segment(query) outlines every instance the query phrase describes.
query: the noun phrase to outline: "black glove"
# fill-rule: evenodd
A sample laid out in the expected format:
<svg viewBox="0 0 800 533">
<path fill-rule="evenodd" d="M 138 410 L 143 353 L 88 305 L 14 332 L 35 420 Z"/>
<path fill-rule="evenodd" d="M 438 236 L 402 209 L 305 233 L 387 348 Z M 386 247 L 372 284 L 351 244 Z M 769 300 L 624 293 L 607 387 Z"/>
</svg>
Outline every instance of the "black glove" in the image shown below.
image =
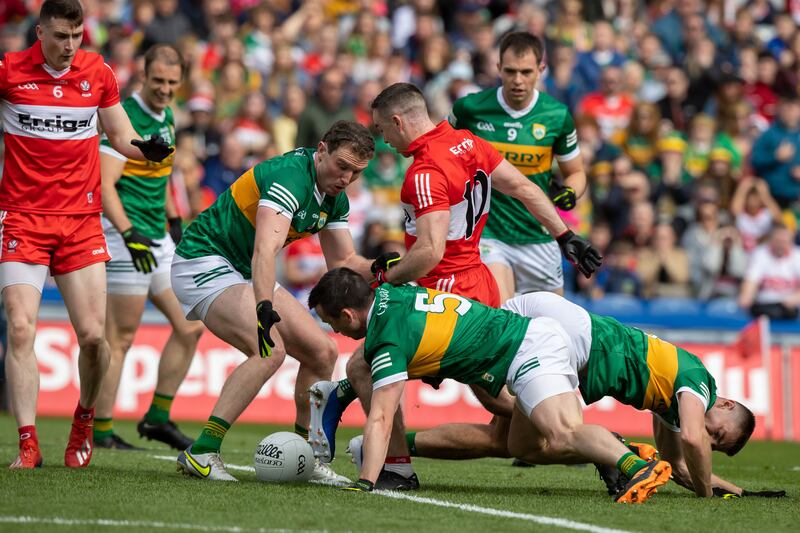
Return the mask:
<svg viewBox="0 0 800 533">
<path fill-rule="evenodd" d="M 751 497 L 774 498 L 781 498 L 786 496 L 786 490 L 770 491 L 753 491 L 743 490 L 741 497 Z"/>
<path fill-rule="evenodd" d="M 358 492 L 372 492 L 374 489 L 374 483 L 368 480 L 364 479 L 358 479 L 358 480 L 340 488 L 340 490 Z"/>
<path fill-rule="evenodd" d="M 574 189 L 558 182 L 554 179 L 552 179 L 549 186 L 549 197 L 554 204 L 559 208 L 566 211 L 575 208 L 577 197 Z"/>
<path fill-rule="evenodd" d="M 602 260 L 602 255 L 584 239 L 574 234 L 571 230 L 567 230 L 556 239 L 561 251 L 565 258 L 588 279 L 597 269 L 600 265 Z"/>
<path fill-rule="evenodd" d="M 178 216 L 179 217 L 172 217 L 167 219 L 168 223 L 169 233 L 175 245 L 179 244 L 181 240 L 183 231 L 182 219 Z"/>
<path fill-rule="evenodd" d="M 257 316 L 259 353 L 262 358 L 266 358 L 271 356 L 274 343 L 270 336 L 270 330 L 273 325 L 281 321 L 281 319 L 277 312 L 273 309 L 272 302 L 268 300 L 263 300 L 257 304 L 256 312 Z"/>
<path fill-rule="evenodd" d="M 131 144 L 139 148 L 145 158 L 151 161 L 160 162 L 171 154 L 174 150 L 158 135 L 153 135 L 147 141 L 132 139 Z"/>
<path fill-rule="evenodd" d="M 134 266 L 137 271 L 147 274 L 152 272 L 158 265 L 153 253 L 152 248 L 161 246 L 152 240 L 139 233 L 135 228 L 132 227 L 121 233 L 127 248 L 132 258 Z"/>
<path fill-rule="evenodd" d="M 375 276 L 378 285 L 386 282 L 386 272 L 400 261 L 400 254 L 396 252 L 387 252 L 378 256 L 371 265 L 371 271 Z"/>
</svg>

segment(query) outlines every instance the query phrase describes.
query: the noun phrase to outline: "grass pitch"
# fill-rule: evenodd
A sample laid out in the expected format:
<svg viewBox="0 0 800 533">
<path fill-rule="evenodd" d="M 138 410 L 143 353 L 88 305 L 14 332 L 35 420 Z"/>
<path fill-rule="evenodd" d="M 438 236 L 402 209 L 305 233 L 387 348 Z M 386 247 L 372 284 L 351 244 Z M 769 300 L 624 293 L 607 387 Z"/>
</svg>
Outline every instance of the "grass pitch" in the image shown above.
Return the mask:
<svg viewBox="0 0 800 533">
<path fill-rule="evenodd" d="M 797 531 L 800 512 L 800 443 L 751 442 L 735 459 L 714 453 L 714 472 L 748 489 L 786 489 L 787 499 L 701 500 L 671 482 L 643 506 L 613 505 L 592 467 L 560 467 L 512 468 L 509 460 L 493 459 L 459 462 L 413 459 L 423 489 L 399 499 L 377 494 L 356 494 L 316 485 L 272 485 L 257 481 L 252 470 L 231 470 L 241 483 L 212 483 L 183 477 L 175 472 L 174 459 L 177 453 L 159 444 L 138 439 L 133 422 L 115 422 L 117 432 L 131 442 L 146 448 L 138 452 L 96 450 L 89 469 L 73 470 L 63 467 L 63 454 L 69 429 L 67 419 L 40 419 L 37 426 L 44 456 L 44 468 L 34 471 L 11 471 L 4 467 L 14 459 L 17 449 L 15 422 L 5 414 L 0 419 L 0 531 L 28 532 L 117 531 L 206 531 L 210 532 L 293 531 L 451 531 L 455 532 L 558 531 L 688 531 L 692 530 L 739 531 Z M 223 458 L 228 464 L 251 467 L 255 445 L 267 434 L 289 428 L 236 424 L 225 439 Z M 342 428 L 337 441 L 338 456 L 332 465 L 339 473 L 356 478 L 355 469 L 344 452 L 348 439 L 358 431 Z M 201 430 L 200 424 L 182 423 L 181 427 L 192 436 Z"/>
</svg>

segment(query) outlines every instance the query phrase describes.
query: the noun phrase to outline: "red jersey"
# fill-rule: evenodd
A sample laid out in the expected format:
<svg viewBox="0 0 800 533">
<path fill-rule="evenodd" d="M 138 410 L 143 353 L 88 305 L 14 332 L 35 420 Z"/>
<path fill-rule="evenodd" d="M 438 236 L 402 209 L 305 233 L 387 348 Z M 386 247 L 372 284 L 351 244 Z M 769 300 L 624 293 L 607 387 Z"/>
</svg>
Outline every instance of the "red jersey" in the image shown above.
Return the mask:
<svg viewBox="0 0 800 533">
<path fill-rule="evenodd" d="M 120 102 L 116 77 L 99 54 L 78 50 L 70 67 L 59 73 L 46 65 L 39 40 L 32 47 L 24 51 L 7 53 L 0 63 L 0 102 L 5 144 L 5 162 L 0 189 L 0 209 L 30 213 L 72 215 L 101 212 L 98 123 L 96 109 L 110 107 Z"/>
<path fill-rule="evenodd" d="M 442 210 L 450 210 L 449 229 L 443 259 L 426 277 L 442 277 L 481 265 L 479 246 L 480 237 L 486 222 L 490 204 L 491 184 L 491 174 L 502 160 L 502 156 L 486 141 L 466 130 L 454 130 L 447 121 L 442 121 L 436 128 L 416 139 L 409 147 L 405 155 L 412 155 L 414 160 L 407 171 L 401 191 L 401 200 L 405 214 L 405 244 L 409 249 L 416 240 L 416 218 L 427 213 Z"/>
</svg>

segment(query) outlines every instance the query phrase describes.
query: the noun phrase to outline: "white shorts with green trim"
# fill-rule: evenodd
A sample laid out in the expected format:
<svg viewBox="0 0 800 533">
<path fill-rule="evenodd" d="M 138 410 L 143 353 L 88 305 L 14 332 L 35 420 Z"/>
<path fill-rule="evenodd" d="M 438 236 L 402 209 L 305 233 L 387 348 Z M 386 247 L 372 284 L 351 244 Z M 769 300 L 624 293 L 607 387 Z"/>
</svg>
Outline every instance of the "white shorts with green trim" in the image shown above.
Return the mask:
<svg viewBox="0 0 800 533">
<path fill-rule="evenodd" d="M 496 239 L 484 238 L 480 240 L 480 250 L 482 262 L 488 265 L 501 263 L 514 271 L 515 285 L 515 292 L 524 293 L 536 291 L 551 291 L 563 288 L 563 278 L 562 259 L 559 247 L 555 241 L 544 243 L 517 245 L 510 245 Z"/>
<path fill-rule="evenodd" d="M 151 247 L 158 266 L 151 273 L 147 274 L 137 271 L 134 266 L 132 259 L 121 235 L 106 218 L 102 219 L 108 251 L 112 258 L 106 265 L 107 279 L 107 289 L 109 294 L 128 295 L 156 295 L 171 287 L 170 280 L 170 269 L 175 249 L 175 245 L 168 232 L 164 238 L 154 240 L 159 247 Z"/>
<path fill-rule="evenodd" d="M 516 402 L 520 409 L 529 417 L 536 406 L 546 399 L 562 393 L 573 392 L 578 386 L 579 382 L 576 368 L 571 360 L 567 334 L 556 320 L 544 316 L 531 321 L 523 341 L 509 368 L 506 384 L 512 395 L 516 396 Z"/>
</svg>

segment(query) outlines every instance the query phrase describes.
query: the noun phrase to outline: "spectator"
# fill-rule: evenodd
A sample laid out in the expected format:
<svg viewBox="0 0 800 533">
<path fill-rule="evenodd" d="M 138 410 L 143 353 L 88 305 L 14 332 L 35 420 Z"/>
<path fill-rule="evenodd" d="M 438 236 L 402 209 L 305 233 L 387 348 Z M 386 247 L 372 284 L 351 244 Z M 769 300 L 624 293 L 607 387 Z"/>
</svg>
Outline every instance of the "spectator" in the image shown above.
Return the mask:
<svg viewBox="0 0 800 533">
<path fill-rule="evenodd" d="M 646 102 L 640 102 L 634 107 L 628 128 L 624 131 L 618 144 L 622 146 L 626 154 L 636 168 L 652 175 L 660 174 L 658 168 L 658 144 L 661 133 L 661 117 L 658 107 L 654 104 Z"/>
<path fill-rule="evenodd" d="M 768 52 L 763 51 L 758 54 L 756 70 L 756 78 L 754 82 L 746 85 L 745 92 L 746 98 L 750 103 L 758 114 L 767 122 L 771 123 L 774 119 L 776 114 L 776 107 L 778 99 L 776 95 L 775 90 L 779 68 L 778 62 L 773 55 Z"/>
<path fill-rule="evenodd" d="M 637 256 L 637 269 L 642 285 L 642 294 L 645 298 L 664 297 L 686 297 L 690 296 L 689 279 L 690 272 L 688 255 L 685 250 L 676 246 L 677 240 L 673 226 L 668 223 L 662 222 L 653 227 L 651 244 L 639 250 Z"/>
<path fill-rule="evenodd" d="M 251 91 L 245 97 L 238 116 L 235 120 L 231 133 L 239 142 L 248 155 L 257 155 L 259 159 L 266 159 L 265 153 L 272 144 L 271 122 L 267 110 L 265 97 L 261 92 Z M 246 162 L 245 167 L 254 166 Z"/>
<path fill-rule="evenodd" d="M 221 134 L 213 127 L 213 113 L 214 109 L 213 92 L 208 93 L 214 89 L 210 85 L 193 94 L 187 103 L 187 108 L 191 115 L 191 124 L 185 129 L 193 135 L 194 143 L 193 152 L 202 164 L 210 158 L 218 155 L 222 141 Z"/>
<path fill-rule="evenodd" d="M 146 50 L 154 44 L 161 43 L 176 45 L 179 37 L 191 31 L 191 25 L 183 13 L 178 10 L 178 0 L 154 0 L 155 14 L 154 18 L 146 27 L 144 33 L 144 38 L 139 49 Z"/>
<path fill-rule="evenodd" d="M 736 227 L 740 233 L 744 250 L 749 253 L 757 247 L 773 225 L 781 221 L 782 215 L 780 208 L 771 195 L 765 181 L 757 178 L 745 177 L 739 183 L 730 205 L 730 210 L 735 219 Z"/>
<path fill-rule="evenodd" d="M 755 174 L 763 178 L 769 186 L 770 192 L 781 207 L 787 207 L 793 202 L 800 198 L 800 100 L 795 92 L 782 97 L 778 106 L 778 117 L 774 124 L 755 141 L 752 154 L 752 164 Z"/>
<path fill-rule="evenodd" d="M 751 256 L 739 298 L 739 304 L 742 308 L 747 309 L 755 316 L 766 315 L 775 319 L 797 319 L 800 302 L 800 250 L 794 245 L 792 233 L 783 225 L 774 225 L 770 232 L 767 243 L 757 248 Z"/>
<path fill-rule="evenodd" d="M 297 138 L 295 142 L 295 146 L 315 146 L 330 125 L 339 120 L 354 120 L 351 108 L 345 104 L 344 98 L 345 78 L 341 72 L 335 69 L 331 69 L 324 72 L 319 79 L 317 98 L 308 103 L 305 109 L 299 118 Z"/>
<path fill-rule="evenodd" d="M 581 84 L 590 92 L 594 92 L 600 89 L 601 72 L 609 66 L 622 67 L 626 58 L 615 49 L 615 34 L 613 26 L 607 20 L 599 20 L 593 23 L 592 42 L 591 50 L 584 52 L 578 52 L 574 73 L 575 82 Z"/>
<path fill-rule="evenodd" d="M 302 302 L 306 301 L 311 290 L 327 270 L 326 263 L 318 237 L 315 235 L 310 238 L 302 239 L 293 242 L 286 247 L 283 256 L 284 265 L 283 276 L 286 282 L 286 287 L 293 296 Z"/>
<path fill-rule="evenodd" d="M 208 159 L 205 164 L 205 172 L 203 180 L 203 185 L 213 191 L 216 196 L 220 195 L 224 191 L 239 177 L 247 170 L 246 161 L 246 152 L 243 146 L 235 136 L 228 135 L 223 138 L 220 154 Z"/>
<path fill-rule="evenodd" d="M 572 47 L 564 45 L 556 45 L 549 56 L 549 68 L 543 81 L 545 92 L 566 105 L 571 113 L 575 111 L 579 103 L 587 92 L 586 88 L 581 79 L 574 75 L 576 64 L 576 54 Z"/>
<path fill-rule="evenodd" d="M 699 109 L 688 95 L 689 81 L 684 71 L 679 67 L 672 67 L 667 70 L 665 81 L 666 87 L 666 94 L 658 103 L 661 114 L 664 119 L 669 120 L 674 129 L 680 131 L 685 131 L 688 127 L 690 120 Z"/>
<path fill-rule="evenodd" d="M 630 242 L 622 240 L 612 242 L 604 259 L 604 264 L 596 275 L 596 282 L 591 291 L 591 297 L 596 300 L 608 294 L 620 294 L 638 298 L 642 296 L 642 284 L 636 269 L 636 257 L 633 246 Z"/>
<path fill-rule="evenodd" d="M 306 95 L 302 88 L 297 84 L 293 84 L 286 87 L 283 98 L 282 113 L 274 120 L 273 127 L 273 131 L 277 153 L 285 153 L 296 148 L 295 141 L 297 137 L 298 123 L 300 117 L 306 104 Z"/>
<path fill-rule="evenodd" d="M 622 92 L 622 68 L 614 66 L 610 66 L 603 69 L 601 76 L 600 91 L 587 94 L 581 102 L 579 112 L 593 117 L 597 122 L 604 139 L 610 140 L 615 133 L 628 127 L 633 108 L 634 102 L 631 96 Z"/>
</svg>

